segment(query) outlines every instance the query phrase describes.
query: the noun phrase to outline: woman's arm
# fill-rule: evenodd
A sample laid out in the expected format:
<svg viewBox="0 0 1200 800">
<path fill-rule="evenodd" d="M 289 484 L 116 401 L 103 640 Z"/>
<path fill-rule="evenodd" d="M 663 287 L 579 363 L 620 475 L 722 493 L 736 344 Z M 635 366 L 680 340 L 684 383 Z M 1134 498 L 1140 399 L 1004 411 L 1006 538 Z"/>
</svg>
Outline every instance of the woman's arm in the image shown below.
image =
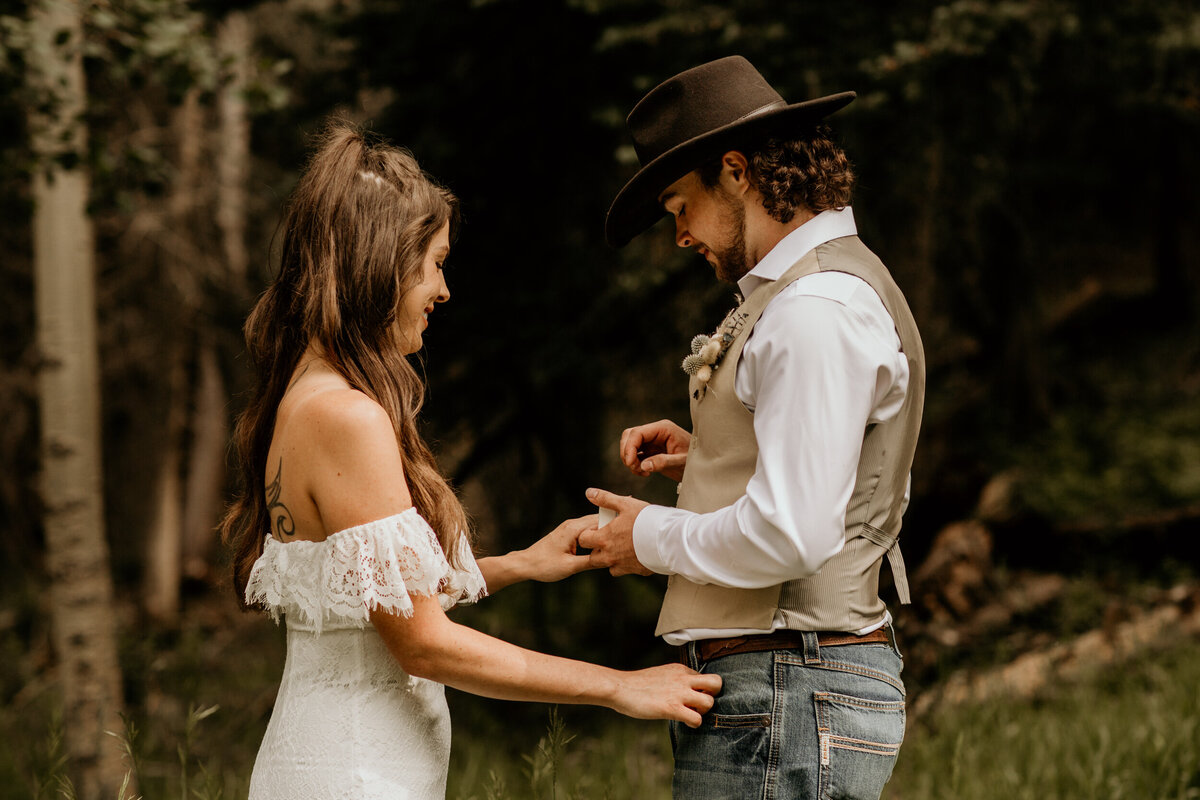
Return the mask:
<svg viewBox="0 0 1200 800">
<path fill-rule="evenodd" d="M 413 594 L 414 613 L 409 617 L 375 611 L 370 620 L 405 671 L 470 692 L 497 698 L 545 702 L 584 703 L 606 706 L 633 717 L 674 719 L 696 727 L 720 688 L 720 676 L 699 674 L 679 664 L 632 672 L 624 672 L 525 650 L 448 620 L 434 597 Z M 304 437 L 295 439 L 293 453 L 303 464 L 308 491 L 317 507 L 327 534 L 399 513 L 412 506 L 391 424 L 383 409 L 360 392 L 348 389 L 315 394 L 304 406 Z M 579 531 L 594 526 L 595 516 L 568 521 L 531 548 L 534 557 L 519 556 L 488 566 L 498 584 L 506 577 L 529 575 L 528 564 L 565 563 L 573 570 L 583 569 L 588 558 L 572 554 Z"/>
<path fill-rule="evenodd" d="M 549 582 L 558 581 L 591 567 L 588 556 L 576 554 L 577 540 L 582 532 L 596 528 L 599 517 L 595 514 L 567 520 L 526 549 L 513 551 L 501 556 L 481 558 L 476 562 L 486 581 L 489 594 L 493 594 L 506 586 L 526 580 Z"/>
<path fill-rule="evenodd" d="M 434 680 L 468 692 L 498 699 L 554 703 L 590 704 L 608 707 L 634 718 L 678 720 L 694 728 L 700 725 L 701 715 L 710 709 L 721 686 L 720 676 L 696 673 L 679 663 L 633 672 L 625 672 L 526 650 L 448 620 L 435 599 L 413 594 L 414 612 L 410 618 L 376 611 L 370 619 L 397 661 L 409 674 Z"/>
</svg>

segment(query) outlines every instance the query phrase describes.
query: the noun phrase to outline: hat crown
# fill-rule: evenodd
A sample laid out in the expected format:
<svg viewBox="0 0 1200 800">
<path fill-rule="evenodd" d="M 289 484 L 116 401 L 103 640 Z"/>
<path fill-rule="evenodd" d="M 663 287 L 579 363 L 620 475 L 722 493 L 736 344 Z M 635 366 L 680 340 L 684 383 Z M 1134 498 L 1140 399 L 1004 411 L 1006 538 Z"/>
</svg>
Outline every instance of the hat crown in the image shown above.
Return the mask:
<svg viewBox="0 0 1200 800">
<path fill-rule="evenodd" d="M 640 164 L 644 166 L 677 145 L 755 114 L 785 105 L 785 101 L 747 60 L 740 56 L 731 56 L 692 68 L 667 80 L 648 93 L 631 111 L 626 121 Z"/>
</svg>

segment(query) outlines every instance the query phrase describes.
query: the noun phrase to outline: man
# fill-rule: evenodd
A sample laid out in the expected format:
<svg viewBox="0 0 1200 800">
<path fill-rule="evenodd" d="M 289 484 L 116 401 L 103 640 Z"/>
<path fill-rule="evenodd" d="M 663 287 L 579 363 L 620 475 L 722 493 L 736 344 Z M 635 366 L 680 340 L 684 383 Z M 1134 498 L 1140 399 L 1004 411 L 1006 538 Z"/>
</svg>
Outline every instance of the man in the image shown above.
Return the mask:
<svg viewBox="0 0 1200 800">
<path fill-rule="evenodd" d="M 821 119 L 855 99 L 849 92 L 790 105 L 741 57 L 729 57 L 688 70 L 653 89 L 626 120 L 642 165 L 609 209 L 605 237 L 619 247 L 667 213 L 674 217 L 676 243 L 702 254 L 722 281 L 735 282 L 745 298 L 711 337 L 698 336 L 684 365 L 690 375 L 691 433 L 666 420 L 625 430 L 620 443 L 621 460 L 638 476 L 657 472 L 680 482 L 678 507 L 669 509 L 592 488 L 589 499 L 619 513 L 611 523 L 580 538 L 596 565 L 620 573 L 671 575 L 655 634 L 678 646 L 690 667 L 722 675 L 724 689 L 699 730 L 671 726 L 675 758 L 674 793 L 676 798 L 878 798 L 891 772 L 905 730 L 902 663 L 877 586 L 881 562 L 888 555 L 901 601 L 907 603 L 907 584 L 896 544 L 923 405 L 924 365 L 921 341 L 906 302 L 882 262 L 859 241 L 849 203 L 854 174 Z"/>
</svg>

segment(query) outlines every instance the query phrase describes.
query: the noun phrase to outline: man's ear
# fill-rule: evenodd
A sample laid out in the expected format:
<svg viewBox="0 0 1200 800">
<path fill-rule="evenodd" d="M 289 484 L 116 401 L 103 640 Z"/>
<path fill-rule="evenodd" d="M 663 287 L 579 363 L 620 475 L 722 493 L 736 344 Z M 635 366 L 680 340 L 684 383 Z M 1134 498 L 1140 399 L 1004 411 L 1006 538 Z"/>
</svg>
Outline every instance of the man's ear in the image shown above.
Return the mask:
<svg viewBox="0 0 1200 800">
<path fill-rule="evenodd" d="M 722 157 L 722 168 L 719 178 L 719 183 L 729 192 L 736 195 L 740 195 L 750 188 L 747 171 L 749 166 L 747 157 L 741 152 L 736 150 L 727 152 Z"/>
</svg>

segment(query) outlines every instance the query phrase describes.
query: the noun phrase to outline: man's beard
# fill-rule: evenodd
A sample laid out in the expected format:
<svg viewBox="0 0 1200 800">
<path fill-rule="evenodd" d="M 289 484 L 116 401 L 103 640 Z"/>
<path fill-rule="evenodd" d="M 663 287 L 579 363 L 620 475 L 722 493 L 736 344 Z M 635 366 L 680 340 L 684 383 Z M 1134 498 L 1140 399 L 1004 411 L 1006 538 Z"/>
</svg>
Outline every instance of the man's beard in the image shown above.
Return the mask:
<svg viewBox="0 0 1200 800">
<path fill-rule="evenodd" d="M 721 247 L 710 248 L 715 260 L 714 268 L 717 279 L 729 283 L 735 283 L 751 269 L 746 252 L 745 233 L 745 208 L 741 203 L 719 186 L 714 193 L 723 208 L 722 223 L 730 237 L 728 243 Z"/>
</svg>

